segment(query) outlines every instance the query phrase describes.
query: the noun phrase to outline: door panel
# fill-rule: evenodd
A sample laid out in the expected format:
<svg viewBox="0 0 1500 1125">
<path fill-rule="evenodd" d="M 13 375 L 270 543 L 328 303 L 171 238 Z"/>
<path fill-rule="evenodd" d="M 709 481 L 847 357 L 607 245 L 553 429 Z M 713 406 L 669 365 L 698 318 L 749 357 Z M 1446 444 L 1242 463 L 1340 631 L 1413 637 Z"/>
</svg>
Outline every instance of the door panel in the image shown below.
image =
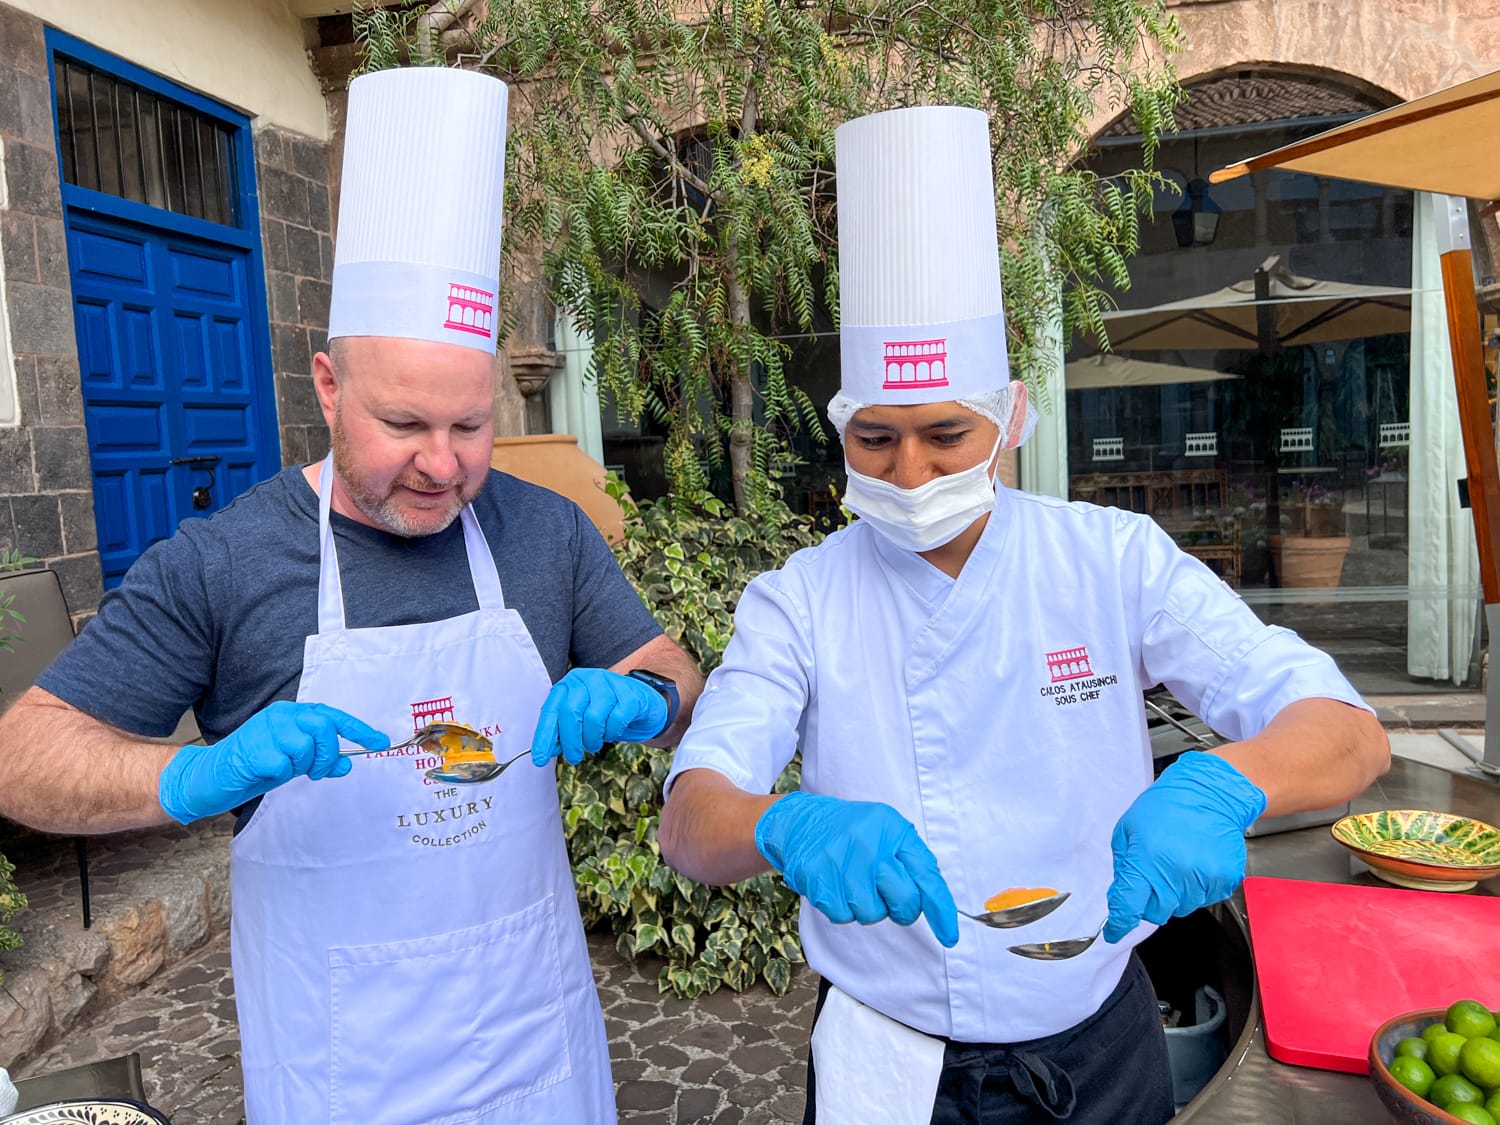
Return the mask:
<svg viewBox="0 0 1500 1125">
<path fill-rule="evenodd" d="M 248 250 L 72 209 L 68 213 L 70 259 L 86 421 L 93 465 L 96 515 L 105 587 L 115 586 L 136 557 L 150 545 L 171 534 L 182 519 L 209 515 L 261 477 L 259 401 L 252 364 Z M 193 496 L 200 488 L 208 505 L 199 508 Z M 190 458 L 218 458 L 217 462 L 179 463 Z"/>
</svg>

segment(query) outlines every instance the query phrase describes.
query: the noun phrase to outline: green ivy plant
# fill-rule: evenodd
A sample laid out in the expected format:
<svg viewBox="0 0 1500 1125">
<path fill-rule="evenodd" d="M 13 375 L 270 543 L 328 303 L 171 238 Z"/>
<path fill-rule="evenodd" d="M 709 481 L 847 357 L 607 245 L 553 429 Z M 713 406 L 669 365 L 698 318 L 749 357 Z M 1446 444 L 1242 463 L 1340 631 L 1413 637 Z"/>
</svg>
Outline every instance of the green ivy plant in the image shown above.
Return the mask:
<svg viewBox="0 0 1500 1125">
<path fill-rule="evenodd" d="M 761 979 L 779 996 L 789 987 L 792 965 L 804 960 L 797 932 L 798 897 L 770 873 L 723 888 L 696 883 L 665 866 L 657 841 L 663 786 L 673 751 L 636 744 L 617 744 L 560 773 L 565 829 L 586 925 L 609 924 L 623 956 L 655 955 L 665 961 L 658 978 L 661 989 L 689 999 L 725 985 L 739 992 Z M 615 550 L 621 566 L 666 632 L 696 658 L 705 674 L 718 665 L 732 630 L 733 613 L 741 592 L 753 576 L 780 565 L 792 553 L 821 539 L 809 518 L 795 514 L 778 498 L 745 517 L 711 496 L 634 504 L 614 477 L 609 489 L 625 510 L 627 531 Z M 778 793 L 798 788 L 800 772 L 795 760 L 775 785 Z"/>
<path fill-rule="evenodd" d="M 20 936 L 6 925 L 15 914 L 26 907 L 27 899 L 13 881 L 14 865 L 0 854 L 0 952 L 15 949 L 21 944 Z M 15 629 L 15 625 L 24 624 L 25 617 L 14 608 L 14 595 L 8 592 L 0 592 L 0 651 L 11 652 L 17 639 L 24 639 Z M 22 555 L 14 549 L 0 550 L 0 571 L 17 571 L 34 564 L 39 560 Z M 0 969 L 0 985 L 4 985 L 4 972 Z"/>
</svg>

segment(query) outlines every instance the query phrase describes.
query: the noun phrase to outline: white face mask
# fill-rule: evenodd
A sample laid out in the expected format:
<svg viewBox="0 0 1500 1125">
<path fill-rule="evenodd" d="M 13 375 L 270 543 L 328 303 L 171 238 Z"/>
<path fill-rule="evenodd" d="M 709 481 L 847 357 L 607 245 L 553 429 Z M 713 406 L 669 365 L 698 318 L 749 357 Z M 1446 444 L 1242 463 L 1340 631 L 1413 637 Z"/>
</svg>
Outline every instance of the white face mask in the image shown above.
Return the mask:
<svg viewBox="0 0 1500 1125">
<path fill-rule="evenodd" d="M 930 551 L 951 541 L 994 507 L 996 500 L 995 484 L 989 470 L 1005 436 L 1003 431 L 987 459 L 961 472 L 938 477 L 914 489 L 904 489 L 890 483 L 858 473 L 846 464 L 848 483 L 843 503 L 898 547 L 915 552 Z"/>
</svg>

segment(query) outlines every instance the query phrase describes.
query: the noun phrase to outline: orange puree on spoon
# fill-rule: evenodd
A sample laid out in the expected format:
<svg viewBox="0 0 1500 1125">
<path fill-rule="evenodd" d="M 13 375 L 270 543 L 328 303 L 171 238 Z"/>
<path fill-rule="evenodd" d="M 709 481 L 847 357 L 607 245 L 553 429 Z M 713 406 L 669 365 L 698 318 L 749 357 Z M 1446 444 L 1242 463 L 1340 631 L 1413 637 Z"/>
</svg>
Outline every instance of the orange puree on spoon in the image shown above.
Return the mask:
<svg viewBox="0 0 1500 1125">
<path fill-rule="evenodd" d="M 985 901 L 984 906 L 985 911 L 997 911 L 1021 905 L 1057 895 L 1057 890 L 1050 888 L 1009 888 L 992 896 Z"/>
</svg>

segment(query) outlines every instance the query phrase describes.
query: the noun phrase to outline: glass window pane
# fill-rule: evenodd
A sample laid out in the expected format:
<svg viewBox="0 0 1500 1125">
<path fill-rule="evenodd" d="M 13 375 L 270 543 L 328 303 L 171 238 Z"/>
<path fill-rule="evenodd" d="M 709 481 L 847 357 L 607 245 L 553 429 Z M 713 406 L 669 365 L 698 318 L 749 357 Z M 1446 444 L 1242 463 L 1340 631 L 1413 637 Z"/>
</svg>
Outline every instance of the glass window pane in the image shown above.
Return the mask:
<svg viewBox="0 0 1500 1125">
<path fill-rule="evenodd" d="M 58 125 L 59 151 L 62 167 L 63 180 L 67 183 L 74 183 L 76 174 L 73 157 L 71 107 L 67 94 L 67 62 L 61 59 L 56 59 L 54 67 L 54 87 Z"/>
<path fill-rule="evenodd" d="M 156 98 L 143 92 L 139 94 L 137 101 L 139 142 L 144 175 L 143 198 L 147 204 L 164 209 L 168 207 L 165 183 L 164 158 L 160 141 L 160 108 Z"/>
<path fill-rule="evenodd" d="M 237 180 L 232 133 L 227 129 L 221 127 L 216 130 L 217 156 L 216 163 L 223 201 L 224 213 L 223 222 L 230 225 L 239 225 L 235 187 Z"/>
<path fill-rule="evenodd" d="M 95 133 L 98 162 L 99 190 L 114 195 L 121 195 L 119 168 L 119 157 L 113 115 L 112 80 L 100 73 L 91 73 L 89 77 L 93 109 L 92 127 Z"/>
<path fill-rule="evenodd" d="M 95 190 L 99 190 L 99 179 L 92 111 L 89 93 L 89 78 L 88 73 L 70 66 L 68 70 L 68 96 L 71 107 L 72 136 L 76 170 L 75 183 L 79 186 Z"/>
<path fill-rule="evenodd" d="M 114 114 L 116 138 L 119 151 L 122 197 L 138 202 L 144 202 L 141 155 L 135 106 L 135 88 L 117 82 L 114 86 Z"/>
</svg>

